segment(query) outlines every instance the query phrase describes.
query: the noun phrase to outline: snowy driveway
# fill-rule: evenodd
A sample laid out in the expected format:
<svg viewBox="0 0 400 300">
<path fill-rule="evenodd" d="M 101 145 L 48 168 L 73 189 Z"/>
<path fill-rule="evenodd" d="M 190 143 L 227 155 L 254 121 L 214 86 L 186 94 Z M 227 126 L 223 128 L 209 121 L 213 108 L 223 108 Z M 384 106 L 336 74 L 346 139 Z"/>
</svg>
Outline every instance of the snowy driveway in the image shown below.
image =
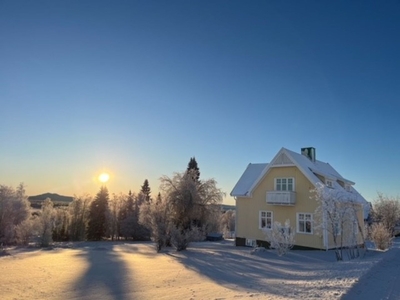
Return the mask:
<svg viewBox="0 0 400 300">
<path fill-rule="evenodd" d="M 375 265 L 365 274 L 357 282 L 341 299 L 346 300 L 360 299 L 367 300 L 395 300 L 400 299 L 400 241 L 398 238 L 394 243 L 393 248 L 386 253 L 382 260 Z"/>
</svg>

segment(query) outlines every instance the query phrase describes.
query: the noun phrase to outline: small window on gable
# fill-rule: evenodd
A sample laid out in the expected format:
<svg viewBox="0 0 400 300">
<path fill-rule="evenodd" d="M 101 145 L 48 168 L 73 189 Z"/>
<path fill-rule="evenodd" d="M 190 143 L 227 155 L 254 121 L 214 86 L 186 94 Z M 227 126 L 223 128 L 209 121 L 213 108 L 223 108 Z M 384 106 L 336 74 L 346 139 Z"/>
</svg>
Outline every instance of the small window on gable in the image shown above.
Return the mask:
<svg viewBox="0 0 400 300">
<path fill-rule="evenodd" d="M 351 192 L 351 185 L 347 184 L 345 186 L 345 190 L 349 192 Z"/>
<path fill-rule="evenodd" d="M 328 178 L 325 182 L 327 187 L 332 188 L 333 188 L 333 181 L 332 180 L 328 180 Z"/>
<path fill-rule="evenodd" d="M 294 178 L 275 178 L 275 190 L 278 191 L 294 191 L 295 189 Z"/>
</svg>

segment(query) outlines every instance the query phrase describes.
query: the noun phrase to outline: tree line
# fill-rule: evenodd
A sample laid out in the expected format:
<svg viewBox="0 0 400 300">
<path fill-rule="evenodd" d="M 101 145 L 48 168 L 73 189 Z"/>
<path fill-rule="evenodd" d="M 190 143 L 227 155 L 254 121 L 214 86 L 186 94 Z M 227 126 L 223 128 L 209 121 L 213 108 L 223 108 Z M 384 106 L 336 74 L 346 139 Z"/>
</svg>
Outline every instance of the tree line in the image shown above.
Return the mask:
<svg viewBox="0 0 400 300">
<path fill-rule="evenodd" d="M 178 250 L 184 250 L 192 241 L 204 239 L 208 233 L 215 232 L 234 231 L 234 222 L 235 216 L 233 210 L 222 214 L 219 204 L 222 202 L 224 194 L 217 186 L 217 182 L 213 179 L 200 179 L 200 172 L 194 156 L 190 161 L 186 170 L 180 173 L 174 173 L 172 177 L 164 176 L 160 178 L 160 191 L 155 198 L 151 194 L 150 182 L 145 179 L 139 193 L 117 194 L 110 195 L 106 186 L 102 186 L 95 196 L 87 195 L 75 196 L 72 202 L 66 207 L 55 207 L 49 198 L 44 201 L 40 211 L 32 213 L 24 188 L 22 184 L 16 188 L 0 185 L 0 244 L 20 244 L 25 245 L 33 241 L 42 246 L 47 247 L 54 241 L 80 241 L 87 240 L 96 241 L 104 239 L 119 240 L 154 240 L 157 252 L 165 246 L 173 246 Z"/>
</svg>

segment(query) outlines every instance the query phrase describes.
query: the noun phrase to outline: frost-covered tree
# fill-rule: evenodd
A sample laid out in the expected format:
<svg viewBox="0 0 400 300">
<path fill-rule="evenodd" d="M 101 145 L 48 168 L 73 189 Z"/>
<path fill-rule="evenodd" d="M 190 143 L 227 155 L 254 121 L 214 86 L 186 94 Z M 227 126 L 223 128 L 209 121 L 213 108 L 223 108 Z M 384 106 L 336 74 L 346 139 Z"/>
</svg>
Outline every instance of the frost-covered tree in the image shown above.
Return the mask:
<svg viewBox="0 0 400 300">
<path fill-rule="evenodd" d="M 120 219 L 122 207 L 125 201 L 125 195 L 121 194 L 117 195 L 113 193 L 113 196 L 109 203 L 109 207 L 107 215 L 108 233 L 109 236 L 111 236 L 112 240 L 117 239 L 119 239 L 120 235 L 119 236 L 120 228 Z"/>
<path fill-rule="evenodd" d="M 77 196 L 75 195 L 72 202 L 69 204 L 68 209 L 70 217 L 69 226 L 69 234 L 70 240 L 77 241 L 82 241 L 86 239 L 86 234 L 89 217 L 89 212 L 90 204 L 92 200 L 91 196 L 86 194 L 86 195 Z"/>
<path fill-rule="evenodd" d="M 373 217 L 374 221 L 382 223 L 389 231 L 392 236 L 394 233 L 394 229 L 397 223 L 400 223 L 400 197 L 394 197 L 386 196 L 381 193 L 378 193 L 378 197 L 375 201 L 373 208 L 374 213 Z"/>
<path fill-rule="evenodd" d="M 140 223 L 150 229 L 151 238 L 155 243 L 156 249 L 158 253 L 162 248 L 162 247 L 166 246 L 170 237 L 171 225 L 169 215 L 168 206 L 166 202 L 161 200 L 154 203 L 144 203 L 141 208 L 140 215 Z"/>
<path fill-rule="evenodd" d="M 294 229 L 290 227 L 290 221 L 286 220 L 284 226 L 279 222 L 274 222 L 274 223 L 271 229 L 263 228 L 263 231 L 266 236 L 266 239 L 269 243 L 271 248 L 275 250 L 279 256 L 285 255 L 293 246 L 295 241 L 295 233 Z"/>
<path fill-rule="evenodd" d="M 89 215 L 89 219 L 87 233 L 87 238 L 90 240 L 101 240 L 106 235 L 107 229 L 107 215 L 109 198 L 109 194 L 107 189 L 104 185 L 97 194 L 95 198 L 92 202 L 90 206 Z"/>
<path fill-rule="evenodd" d="M 25 193 L 24 185 L 20 184 L 17 188 L 15 188 L 3 185 L 0 185 L 0 243 L 11 244 L 16 242 L 16 230 L 17 226 L 29 218 L 30 214 L 30 204 Z"/>
<path fill-rule="evenodd" d="M 16 226 L 16 240 L 17 244 L 26 246 L 27 245 L 28 245 L 31 238 L 34 233 L 35 219 L 33 218 L 28 218 Z"/>
<path fill-rule="evenodd" d="M 197 175 L 196 170 L 190 170 L 183 173 L 175 173 L 172 179 L 164 175 L 161 179 L 161 185 L 160 187 L 164 194 L 164 198 L 167 203 L 170 210 L 170 215 L 172 223 L 177 230 L 182 234 L 183 241 L 179 247 L 180 251 L 184 249 L 188 243 L 185 238 L 190 236 L 190 231 L 195 227 L 207 230 L 207 225 L 211 223 L 209 218 L 214 215 L 213 212 L 219 207 L 216 205 L 223 201 L 223 192 L 218 188 L 214 179 L 202 180 L 196 180 L 192 179 Z"/>
<path fill-rule="evenodd" d="M 52 237 L 53 231 L 55 224 L 55 212 L 54 208 L 53 203 L 49 197 L 43 202 L 40 214 L 36 220 L 36 226 L 37 234 L 39 238 L 39 245 L 42 247 L 48 247 L 52 241 Z"/>
<path fill-rule="evenodd" d="M 54 209 L 55 219 L 54 223 L 53 236 L 52 234 L 53 241 L 65 241 L 69 240 L 69 224 L 70 216 L 68 211 L 68 207 L 57 207 Z"/>
<path fill-rule="evenodd" d="M 315 227 L 316 231 L 327 231 L 332 237 L 335 249 L 336 260 L 340 261 L 343 260 L 343 248 L 357 246 L 358 244 L 357 236 L 358 232 L 358 222 L 357 213 L 362 207 L 354 198 L 343 192 L 327 187 L 320 183 L 313 191 L 312 198 L 319 202 L 314 217 Z"/>
<path fill-rule="evenodd" d="M 235 214 L 236 216 L 235 210 L 228 210 L 220 216 L 220 231 L 224 233 L 225 236 L 231 236 L 231 232 L 234 232 L 235 230 Z"/>
<path fill-rule="evenodd" d="M 139 209 L 136 200 L 136 196 L 130 190 L 128 194 L 124 199 L 124 200 L 121 204 L 121 208 L 119 214 L 119 235 L 126 239 L 133 238 L 136 231 L 137 225 L 137 219 L 138 217 L 136 213 Z"/>
</svg>

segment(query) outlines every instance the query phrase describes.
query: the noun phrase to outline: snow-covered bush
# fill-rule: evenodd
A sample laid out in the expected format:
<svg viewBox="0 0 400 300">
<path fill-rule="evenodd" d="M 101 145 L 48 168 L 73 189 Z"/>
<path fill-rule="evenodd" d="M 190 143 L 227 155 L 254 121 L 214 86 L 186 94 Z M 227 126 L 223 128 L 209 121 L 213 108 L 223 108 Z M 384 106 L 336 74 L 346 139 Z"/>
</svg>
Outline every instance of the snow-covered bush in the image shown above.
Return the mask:
<svg viewBox="0 0 400 300">
<path fill-rule="evenodd" d="M 190 243 L 191 242 L 204 240 L 205 235 L 204 234 L 202 229 L 195 226 L 191 227 L 193 228 L 185 229 L 181 229 L 177 227 L 172 227 L 171 232 L 171 242 L 172 244 L 176 249 L 178 251 L 186 250 Z"/>
<path fill-rule="evenodd" d="M 378 193 L 378 198 L 375 202 L 373 208 L 373 215 L 374 221 L 381 223 L 387 228 L 392 236 L 394 233 L 394 229 L 396 224 L 400 222 L 400 197 L 392 197 L 386 196 L 381 193 Z"/>
<path fill-rule="evenodd" d="M 52 201 L 48 197 L 43 203 L 40 215 L 35 220 L 35 227 L 37 231 L 39 238 L 39 245 L 42 247 L 48 247 L 52 241 L 52 235 L 55 224 L 54 225 L 55 219 L 55 213 Z"/>
<path fill-rule="evenodd" d="M 31 219 L 27 219 L 23 221 L 23 222 L 16 226 L 16 240 L 17 244 L 22 245 L 28 245 L 30 239 L 33 233 L 34 221 Z"/>
<path fill-rule="evenodd" d="M 392 236 L 390 231 L 386 227 L 383 223 L 376 223 L 372 225 L 371 232 L 371 238 L 377 248 L 381 250 L 385 250 L 389 248 L 391 244 L 392 240 Z"/>
<path fill-rule="evenodd" d="M 293 247 L 294 243 L 295 232 L 290 226 L 290 221 L 286 220 L 283 227 L 280 222 L 274 222 L 274 223 L 271 229 L 262 228 L 266 236 L 266 240 L 270 243 L 270 248 L 275 249 L 278 255 L 281 256 L 285 254 Z"/>
</svg>

